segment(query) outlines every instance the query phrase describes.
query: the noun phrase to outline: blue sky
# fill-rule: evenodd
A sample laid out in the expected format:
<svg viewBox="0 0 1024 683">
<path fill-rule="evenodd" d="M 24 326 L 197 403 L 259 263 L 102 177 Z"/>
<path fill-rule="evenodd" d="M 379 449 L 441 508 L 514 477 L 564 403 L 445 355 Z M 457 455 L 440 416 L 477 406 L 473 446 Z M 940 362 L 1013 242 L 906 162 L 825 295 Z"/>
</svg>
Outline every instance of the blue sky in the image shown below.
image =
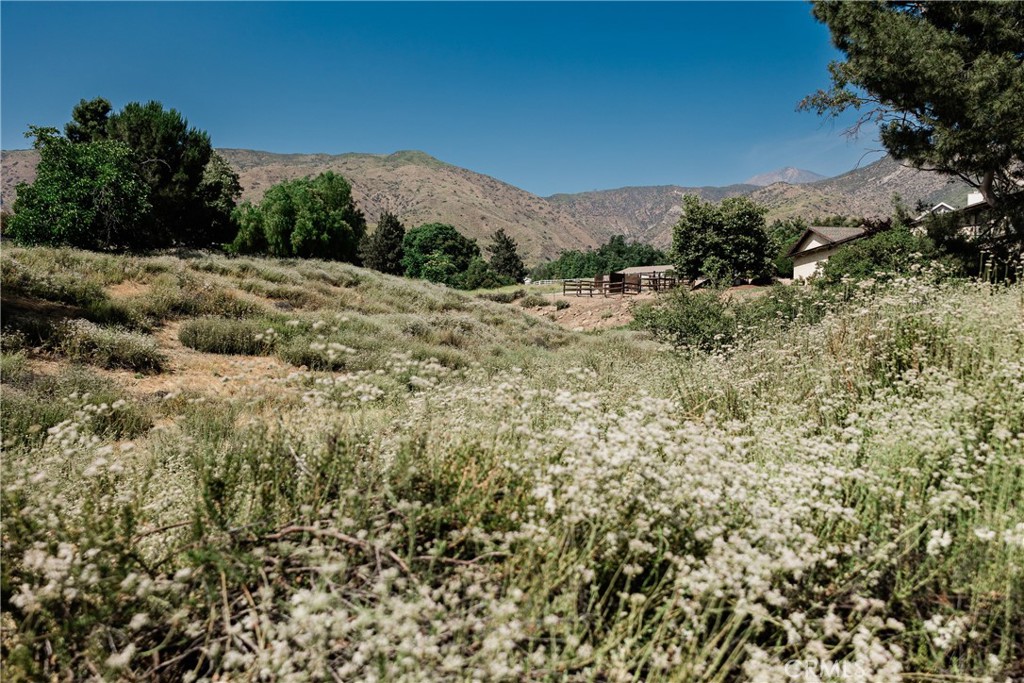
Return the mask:
<svg viewBox="0 0 1024 683">
<path fill-rule="evenodd" d="M 4 3 L 0 4 L 0 120 L 4 150 L 30 146 L 23 134 L 29 124 L 63 126 L 79 99 L 104 96 L 118 108 L 131 101 L 159 100 L 211 134 L 214 145 L 281 152 L 382 153 L 413 148 L 543 195 L 636 185 L 724 185 L 786 165 L 832 175 L 852 169 L 877 143 L 869 137 L 850 142 L 841 134 L 846 126 L 794 111 L 801 97 L 827 84 L 826 63 L 838 56 L 806 3 L 247 3 Z"/>
</svg>

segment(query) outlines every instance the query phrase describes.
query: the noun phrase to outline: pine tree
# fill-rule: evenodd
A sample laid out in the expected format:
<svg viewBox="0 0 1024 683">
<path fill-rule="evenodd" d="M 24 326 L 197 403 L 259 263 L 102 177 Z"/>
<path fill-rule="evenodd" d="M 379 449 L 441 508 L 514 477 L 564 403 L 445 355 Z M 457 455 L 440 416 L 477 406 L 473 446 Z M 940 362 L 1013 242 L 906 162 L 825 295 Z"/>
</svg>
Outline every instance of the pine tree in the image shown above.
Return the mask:
<svg viewBox="0 0 1024 683">
<path fill-rule="evenodd" d="M 405 236 L 405 229 L 403 225 L 395 215 L 389 212 L 384 212 L 380 218 L 376 230 L 362 239 L 359 253 L 363 266 L 385 273 L 395 275 L 403 275 L 405 271 L 402 261 L 404 253 L 402 243 Z"/>
<path fill-rule="evenodd" d="M 1006 236 L 1024 244 L 1024 91 L 1024 4 L 1009 2 L 921 2 L 904 0 L 885 2 L 815 2 L 813 12 L 831 31 L 833 42 L 846 58 L 829 66 L 832 87 L 808 96 L 800 107 L 833 116 L 850 109 L 860 112 L 856 125 L 879 124 L 881 142 L 893 156 L 920 168 L 959 178 L 978 189 L 994 212 L 1008 218 L 1015 230 Z"/>
<path fill-rule="evenodd" d="M 498 229 L 492 236 L 492 245 L 488 246 L 487 250 L 491 255 L 490 266 L 500 275 L 511 278 L 516 282 L 522 282 L 527 272 L 522 260 L 517 251 L 517 243 L 502 229 Z"/>
</svg>

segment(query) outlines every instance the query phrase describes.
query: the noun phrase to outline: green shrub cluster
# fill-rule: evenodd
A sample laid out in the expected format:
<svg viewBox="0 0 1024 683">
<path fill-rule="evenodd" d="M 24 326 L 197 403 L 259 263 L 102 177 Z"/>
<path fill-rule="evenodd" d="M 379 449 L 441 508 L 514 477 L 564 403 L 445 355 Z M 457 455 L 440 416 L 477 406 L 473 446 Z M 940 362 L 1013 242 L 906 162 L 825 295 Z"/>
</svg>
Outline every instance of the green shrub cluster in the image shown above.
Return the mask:
<svg viewBox="0 0 1024 683">
<path fill-rule="evenodd" d="M 146 410 L 110 381 L 100 377 L 81 366 L 73 366 L 55 375 L 37 375 L 28 369 L 23 354 L 11 354 L 4 352 L 0 369 L 0 376 L 3 380 L 3 409 L 0 413 L 0 418 L 5 448 L 19 449 L 42 444 L 51 428 L 82 415 L 82 410 L 87 406 L 104 406 L 104 410 L 92 410 L 85 428 L 86 433 L 107 439 L 131 439 L 145 433 L 153 423 Z"/>
<path fill-rule="evenodd" d="M 204 352 L 223 354 L 254 355 L 265 355 L 272 353 L 278 335 L 274 329 L 261 320 L 206 317 L 187 320 L 179 329 L 179 340 L 187 347 Z"/>
<path fill-rule="evenodd" d="M 154 340 L 149 336 L 121 329 L 104 327 L 86 320 L 78 319 L 64 322 L 56 333 L 56 340 L 58 351 L 71 360 L 90 363 L 109 368 L 122 368 L 144 373 L 159 373 L 167 359 L 158 349 Z"/>
<path fill-rule="evenodd" d="M 526 296 L 526 290 L 522 289 L 515 289 L 517 290 L 506 292 L 499 292 L 481 293 L 477 295 L 480 299 L 481 298 L 500 303 L 511 303 Z"/>
<path fill-rule="evenodd" d="M 519 305 L 524 308 L 548 306 L 550 302 L 546 298 L 541 295 L 532 293 L 524 296 L 519 299 Z"/>
<path fill-rule="evenodd" d="M 687 291 L 679 288 L 656 302 L 635 307 L 632 327 L 650 332 L 660 339 L 676 345 L 709 351 L 730 346 L 742 339 L 756 339 L 794 324 L 812 324 L 820 321 L 838 297 L 834 290 L 819 288 L 775 285 L 766 293 L 747 300 L 731 298 L 716 290 Z"/>
</svg>

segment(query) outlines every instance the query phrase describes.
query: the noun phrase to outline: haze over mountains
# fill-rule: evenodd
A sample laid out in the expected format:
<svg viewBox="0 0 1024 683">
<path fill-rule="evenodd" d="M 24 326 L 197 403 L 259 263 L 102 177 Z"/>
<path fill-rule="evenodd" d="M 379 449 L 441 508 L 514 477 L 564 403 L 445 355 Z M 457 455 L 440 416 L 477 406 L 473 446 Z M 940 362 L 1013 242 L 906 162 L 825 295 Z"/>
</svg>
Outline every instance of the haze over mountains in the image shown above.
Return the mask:
<svg viewBox="0 0 1024 683">
<path fill-rule="evenodd" d="M 889 157 L 837 177 L 807 182 L 809 172 L 788 168 L 751 178 L 752 182 L 722 187 L 644 186 L 541 197 L 491 177 L 449 164 L 422 152 L 405 151 L 387 155 L 357 154 L 282 154 L 236 149 L 218 150 L 239 174 L 244 200 L 257 201 L 268 188 L 278 182 L 334 170 L 352 183 L 354 197 L 373 225 L 384 210 L 395 212 L 408 228 L 428 222 L 447 222 L 485 246 L 496 229 L 503 228 L 517 241 L 526 260 L 532 263 L 557 256 L 562 250 L 594 248 L 616 233 L 665 248 L 671 244 L 671 230 L 681 212 L 682 197 L 690 193 L 715 202 L 730 196 L 747 196 L 768 207 L 768 220 L 840 214 L 861 217 L 890 216 L 895 193 L 912 209 L 919 201 L 930 206 L 944 200 L 957 207 L 965 203 L 968 186 L 940 175 L 905 167 Z M 17 183 L 34 180 L 38 154 L 34 149 L 0 153 L 3 209 L 9 210 Z M 758 186 L 774 177 L 791 179 Z"/>
</svg>

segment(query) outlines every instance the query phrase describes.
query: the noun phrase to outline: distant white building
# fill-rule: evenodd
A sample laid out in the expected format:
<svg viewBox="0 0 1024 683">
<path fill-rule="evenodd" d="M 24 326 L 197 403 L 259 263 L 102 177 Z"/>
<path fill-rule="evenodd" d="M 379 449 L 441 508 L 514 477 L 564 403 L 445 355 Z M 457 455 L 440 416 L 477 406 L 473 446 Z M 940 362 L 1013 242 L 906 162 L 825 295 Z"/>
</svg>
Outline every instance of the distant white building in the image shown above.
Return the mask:
<svg viewBox="0 0 1024 683">
<path fill-rule="evenodd" d="M 815 275 L 826 261 L 843 245 L 866 236 L 868 232 L 867 227 L 834 227 L 812 226 L 806 230 L 789 251 L 787 255 L 793 259 L 794 270 L 793 275 L 793 280 L 806 280 Z"/>
<path fill-rule="evenodd" d="M 626 268 L 616 272 L 623 275 L 667 275 L 674 272 L 676 266 L 672 265 L 651 265 L 649 266 L 639 266 Z"/>
<path fill-rule="evenodd" d="M 954 213 L 960 214 L 960 232 L 964 237 L 975 238 L 987 231 L 997 227 L 990 223 L 986 224 L 985 213 L 989 207 L 981 192 L 973 191 L 968 194 L 966 205 L 962 208 L 956 209 L 945 203 L 940 203 L 924 212 L 911 222 L 911 228 L 919 233 L 924 233 L 926 221 L 930 216 Z"/>
</svg>

